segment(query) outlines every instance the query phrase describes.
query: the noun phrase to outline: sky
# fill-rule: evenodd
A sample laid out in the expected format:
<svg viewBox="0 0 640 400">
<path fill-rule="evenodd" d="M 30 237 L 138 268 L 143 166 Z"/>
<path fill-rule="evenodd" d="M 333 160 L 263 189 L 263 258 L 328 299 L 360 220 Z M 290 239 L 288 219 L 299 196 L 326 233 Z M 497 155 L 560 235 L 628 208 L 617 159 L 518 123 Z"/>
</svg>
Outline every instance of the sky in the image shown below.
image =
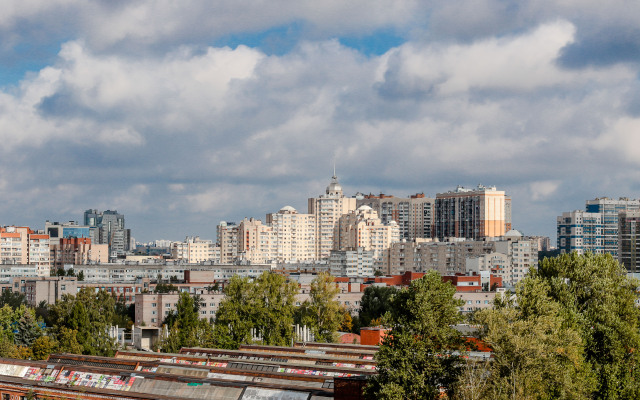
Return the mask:
<svg viewBox="0 0 640 400">
<path fill-rule="evenodd" d="M 625 0 L 445 0 L 439 1 L 393 0 L 310 1 L 304 0 L 181 0 L 4 0 L 0 21 L 0 225 L 24 225 L 43 230 L 45 221 L 81 221 L 84 209 L 119 210 L 138 242 L 159 239 L 182 240 L 186 235 L 215 240 L 217 223 L 251 217 L 262 218 L 288 204 L 305 213 L 308 198 L 323 194 L 335 167 L 346 195 L 381 192 L 403 197 L 424 192 L 428 197 L 463 186 L 492 185 L 512 196 L 513 227 L 529 235 L 546 235 L 555 239 L 556 215 L 585 207 L 585 201 L 599 196 L 640 198 L 640 2 Z"/>
</svg>

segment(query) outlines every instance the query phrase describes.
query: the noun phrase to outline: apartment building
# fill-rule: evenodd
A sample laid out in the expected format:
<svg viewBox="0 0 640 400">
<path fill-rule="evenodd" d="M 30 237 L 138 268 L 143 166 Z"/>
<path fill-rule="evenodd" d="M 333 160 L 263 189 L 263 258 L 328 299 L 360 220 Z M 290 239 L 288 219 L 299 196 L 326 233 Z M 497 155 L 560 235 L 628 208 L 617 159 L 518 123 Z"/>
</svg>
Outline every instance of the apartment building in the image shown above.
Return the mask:
<svg viewBox="0 0 640 400">
<path fill-rule="evenodd" d="M 330 183 L 327 187 L 325 193 L 316 198 L 308 198 L 308 214 L 314 215 L 315 219 L 315 234 L 316 246 L 315 244 L 316 259 L 329 258 L 331 250 L 339 248 L 338 243 L 338 223 L 341 216 L 350 212 L 356 210 L 356 199 L 344 196 L 342 187 L 339 183 L 337 177 L 334 172 Z"/>
<path fill-rule="evenodd" d="M 364 205 L 368 206 L 375 210 L 384 224 L 394 221 L 398 224 L 400 235 L 400 239 L 411 240 L 418 238 L 429 238 L 433 237 L 434 211 L 435 199 L 431 198 L 425 197 L 424 193 L 419 193 L 406 198 L 401 198 L 380 193 L 379 195 L 356 195 L 357 203 L 357 207 Z"/>
<path fill-rule="evenodd" d="M 376 211 L 369 206 L 363 205 L 356 210 L 348 212 L 340 217 L 338 222 L 337 245 L 336 249 L 341 250 L 350 250 L 360 248 L 372 251 L 377 268 L 382 268 L 383 260 L 385 253 L 389 248 L 391 244 L 399 241 L 399 229 L 397 223 L 393 220 L 386 224 L 382 223 Z"/>
<path fill-rule="evenodd" d="M 640 212 L 636 211 L 623 211 L 619 213 L 618 226 L 618 249 L 617 253 L 619 262 L 625 266 L 628 272 L 632 273 L 636 273 L 640 272 Z"/>
<path fill-rule="evenodd" d="M 605 197 L 586 201 L 586 212 L 593 213 L 597 213 L 601 215 L 602 229 L 602 238 L 603 252 L 611 254 L 616 258 L 618 251 L 618 220 L 620 212 L 636 212 L 640 211 L 640 200 L 621 197 L 618 200 Z"/>
<path fill-rule="evenodd" d="M 500 191 L 493 187 L 478 186 L 474 189 L 469 189 L 459 186 L 453 191 L 436 194 L 435 207 L 435 237 L 441 240 L 451 237 L 478 240 L 489 237 L 496 237 L 503 236 L 508 223 L 510 226 L 511 216 L 506 214 L 511 211 L 510 201 L 506 202 L 506 196 L 504 191 Z M 504 206 L 508 203 L 509 207 Z"/>
<path fill-rule="evenodd" d="M 292 206 L 285 206 L 276 213 L 267 214 L 266 219 L 273 232 L 273 237 L 275 241 L 275 250 L 274 259 L 278 262 L 297 262 L 312 261 L 316 259 L 316 216 L 313 214 L 299 214 Z"/>
<path fill-rule="evenodd" d="M 590 252 L 598 254 L 604 253 L 605 249 L 604 242 L 604 228 L 601 213 L 594 213 L 578 210 L 564 213 L 557 217 L 557 234 L 558 248 L 561 253 L 570 253 L 575 251 L 579 254 Z"/>
<path fill-rule="evenodd" d="M 37 268 L 39 276 L 49 276 L 51 267 L 49 239 L 49 235 L 36 232 L 27 227 L 8 226 L 0 229 L 0 263 L 5 264 L 26 264 L 33 265 Z"/>
<path fill-rule="evenodd" d="M 217 227 L 217 244 L 220 249 L 220 264 L 232 264 L 238 257 L 238 252 L 239 244 L 238 246 L 239 234 L 239 226 L 233 222 L 229 222 L 221 221 Z"/>
<path fill-rule="evenodd" d="M 216 245 L 210 240 L 204 240 L 197 236 L 195 237 L 186 237 L 183 242 L 171 242 L 171 255 L 172 259 L 183 261 L 187 263 L 195 264 L 208 261 L 215 262 L 219 262 L 219 259 L 216 259 L 217 252 L 216 251 Z"/>
<path fill-rule="evenodd" d="M 52 244 L 50 250 L 52 265 L 54 269 L 62 268 L 66 264 L 83 265 L 108 263 L 109 259 L 109 250 L 107 244 L 94 244 L 90 238 L 74 238 L 57 238 L 56 244 Z"/>
</svg>

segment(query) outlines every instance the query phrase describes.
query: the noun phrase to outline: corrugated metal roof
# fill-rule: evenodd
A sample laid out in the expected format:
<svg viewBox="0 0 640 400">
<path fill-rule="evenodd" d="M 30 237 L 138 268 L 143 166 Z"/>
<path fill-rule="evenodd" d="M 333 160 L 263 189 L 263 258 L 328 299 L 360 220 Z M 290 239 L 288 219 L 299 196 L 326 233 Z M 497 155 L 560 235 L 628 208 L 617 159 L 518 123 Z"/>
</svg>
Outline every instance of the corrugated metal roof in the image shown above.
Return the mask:
<svg viewBox="0 0 640 400">
<path fill-rule="evenodd" d="M 260 388 L 248 387 L 241 398 L 243 400 L 306 400 L 309 398 L 309 394 L 307 393 L 285 390 L 270 389 Z"/>
<path fill-rule="evenodd" d="M 190 383 L 149 379 L 136 379 L 130 390 L 131 392 L 150 393 L 159 395 L 198 399 L 238 400 L 242 393 L 243 389 L 236 387 L 228 387 L 216 386 L 198 383 Z"/>
</svg>

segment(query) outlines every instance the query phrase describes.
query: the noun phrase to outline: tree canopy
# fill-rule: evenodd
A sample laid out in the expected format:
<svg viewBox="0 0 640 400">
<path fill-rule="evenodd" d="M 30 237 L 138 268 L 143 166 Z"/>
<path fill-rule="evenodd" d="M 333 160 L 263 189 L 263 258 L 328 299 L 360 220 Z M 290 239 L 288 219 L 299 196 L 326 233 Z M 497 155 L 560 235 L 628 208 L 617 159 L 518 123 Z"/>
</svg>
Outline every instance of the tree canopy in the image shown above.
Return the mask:
<svg viewBox="0 0 640 400">
<path fill-rule="evenodd" d="M 295 297 L 298 292 L 298 285 L 293 282 L 288 282 L 284 276 L 269 272 L 264 272 L 257 278 L 253 279 L 234 276 L 224 290 L 225 298 L 221 301 L 216 315 L 215 332 L 216 344 L 221 347 L 233 349 L 244 343 L 250 343 L 252 339 L 252 330 L 267 345 L 289 345 L 293 336 L 293 317 L 295 309 Z"/>
<path fill-rule="evenodd" d="M 385 313 L 391 310 L 391 299 L 398 291 L 398 289 L 392 286 L 369 286 L 364 290 L 360 305 L 359 316 L 361 326 L 366 327 L 370 325 L 373 320 L 379 319 L 385 315 Z"/>
<path fill-rule="evenodd" d="M 296 312 L 296 320 L 299 324 L 308 326 L 311 330 L 317 342 L 334 342 L 336 332 L 345 319 L 344 312 L 336 299 L 339 289 L 334 282 L 334 278 L 329 273 L 320 273 L 311 283 L 309 298 L 300 306 Z"/>
<path fill-rule="evenodd" d="M 378 374 L 371 378 L 365 390 L 366 397 L 374 399 L 438 399 L 442 390 L 452 396 L 462 365 L 460 353 L 463 349 L 461 336 L 454 326 L 463 320 L 458 308 L 462 305 L 462 301 L 454 298 L 455 289 L 449 282 L 443 282 L 437 271 L 431 271 L 418 280 L 413 281 L 409 287 L 398 292 L 391 301 L 391 310 L 383 319 L 384 325 L 390 328 L 376 356 Z"/>
<path fill-rule="evenodd" d="M 108 328 L 113 320 L 115 313 L 115 300 L 111 294 L 103 290 L 96 291 L 91 288 L 83 288 L 75 296 L 66 294 L 55 304 L 50 306 L 50 313 L 49 317 L 54 326 L 55 334 L 67 333 L 62 328 L 75 331 L 76 338 L 82 349 L 82 354 L 112 356 L 116 348 L 116 343 L 108 334 Z"/>
</svg>

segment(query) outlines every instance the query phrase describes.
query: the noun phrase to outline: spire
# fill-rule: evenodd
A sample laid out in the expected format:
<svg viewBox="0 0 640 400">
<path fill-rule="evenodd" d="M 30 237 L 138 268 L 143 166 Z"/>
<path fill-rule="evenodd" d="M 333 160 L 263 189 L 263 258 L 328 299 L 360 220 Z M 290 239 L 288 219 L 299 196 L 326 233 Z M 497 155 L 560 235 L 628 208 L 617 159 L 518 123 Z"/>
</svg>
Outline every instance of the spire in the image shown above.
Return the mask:
<svg viewBox="0 0 640 400">
<path fill-rule="evenodd" d="M 333 175 L 332 178 L 337 180 L 336 171 L 336 164 L 334 159 L 333 171 Z"/>
</svg>

